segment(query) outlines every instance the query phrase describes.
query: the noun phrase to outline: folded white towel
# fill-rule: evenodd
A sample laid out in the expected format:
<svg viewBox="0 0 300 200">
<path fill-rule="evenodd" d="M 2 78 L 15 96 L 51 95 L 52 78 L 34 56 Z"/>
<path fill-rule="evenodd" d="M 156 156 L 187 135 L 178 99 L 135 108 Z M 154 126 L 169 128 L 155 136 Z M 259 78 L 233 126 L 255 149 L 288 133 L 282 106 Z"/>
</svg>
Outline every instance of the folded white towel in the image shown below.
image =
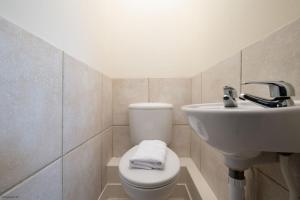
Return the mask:
<svg viewBox="0 0 300 200">
<path fill-rule="evenodd" d="M 139 145 L 137 150 L 130 160 L 130 166 L 131 168 L 140 169 L 145 169 L 149 170 L 154 169 L 160 169 L 160 170 L 164 169 L 167 151 L 167 147 L 165 142 L 158 140 L 143 140 Z"/>
</svg>

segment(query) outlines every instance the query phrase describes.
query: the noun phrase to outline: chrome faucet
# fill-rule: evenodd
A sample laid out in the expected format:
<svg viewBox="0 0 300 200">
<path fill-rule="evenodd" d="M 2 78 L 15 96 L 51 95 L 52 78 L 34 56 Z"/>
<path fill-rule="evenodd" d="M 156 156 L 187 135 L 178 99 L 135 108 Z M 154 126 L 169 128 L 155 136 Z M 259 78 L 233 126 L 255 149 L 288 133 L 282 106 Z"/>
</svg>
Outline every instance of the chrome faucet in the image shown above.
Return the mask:
<svg viewBox="0 0 300 200">
<path fill-rule="evenodd" d="M 237 94 L 237 90 L 232 87 L 228 86 L 224 86 L 223 90 L 224 92 L 223 100 L 224 104 L 224 107 L 237 107 L 237 105 L 236 98 L 238 97 Z"/>
<path fill-rule="evenodd" d="M 238 97 L 242 100 L 248 100 L 264 107 L 271 108 L 272 108 L 293 106 L 295 101 L 290 97 L 295 96 L 295 90 L 293 86 L 289 83 L 282 81 L 267 81 L 263 82 L 251 81 L 253 82 L 249 82 L 243 83 L 243 85 L 256 84 L 261 84 L 268 85 L 269 87 L 270 95 L 273 99 L 267 99 L 249 94 L 242 94 Z"/>
</svg>

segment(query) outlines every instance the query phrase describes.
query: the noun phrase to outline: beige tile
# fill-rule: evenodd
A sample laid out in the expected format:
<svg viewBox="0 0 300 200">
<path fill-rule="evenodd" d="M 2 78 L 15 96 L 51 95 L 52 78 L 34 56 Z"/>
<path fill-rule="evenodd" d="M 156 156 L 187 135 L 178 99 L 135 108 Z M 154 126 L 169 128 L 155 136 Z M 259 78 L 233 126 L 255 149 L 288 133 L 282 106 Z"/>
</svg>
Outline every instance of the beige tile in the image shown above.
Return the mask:
<svg viewBox="0 0 300 200">
<path fill-rule="evenodd" d="M 285 200 L 289 199 L 288 196 L 288 191 L 283 188 L 265 176 L 260 173 L 258 173 L 257 178 L 257 199 L 260 200 Z"/>
<path fill-rule="evenodd" d="M 62 165 L 61 158 L 45 168 L 39 172 L 13 188 L 9 191 L 1 196 L 2 200 L 9 199 L 33 200 L 41 199 L 52 200 L 62 200 Z"/>
<path fill-rule="evenodd" d="M 1 160 L 0 165 L 0 194 L 49 163 L 57 158 L 61 155 L 62 121 L 62 63 L 62 51 L 58 50 L 47 43 L 35 37 L 1 18 L 0 19 L 0 97 L 1 101 L 0 106 L 0 156 Z"/>
<path fill-rule="evenodd" d="M 120 178 L 119 174 L 118 167 L 109 167 L 107 171 L 107 179 L 108 183 L 120 183 Z"/>
<path fill-rule="evenodd" d="M 194 104 L 198 104 L 202 102 L 202 75 L 201 73 L 197 75 L 192 78 L 192 103 Z"/>
<path fill-rule="evenodd" d="M 170 145 L 170 147 L 178 156 L 183 157 L 189 157 L 190 155 L 191 136 L 191 129 L 189 126 L 185 125 L 175 125 L 173 128 L 173 132 L 172 141 Z"/>
<path fill-rule="evenodd" d="M 101 99 L 102 92 L 101 83 L 102 74 L 90 68 L 84 64 L 65 54 L 64 57 L 64 88 L 63 113 L 64 122 L 63 129 L 64 133 L 63 142 L 63 149 L 65 153 L 101 131 L 102 118 Z"/>
<path fill-rule="evenodd" d="M 101 150 L 102 158 L 101 162 L 102 166 L 101 174 L 102 176 L 102 189 L 103 189 L 107 182 L 107 167 L 106 167 L 109 160 L 112 158 L 113 154 L 113 139 L 112 128 L 110 128 L 101 135 L 102 139 L 101 137 L 102 147 L 101 145 L 102 152 Z"/>
<path fill-rule="evenodd" d="M 65 155 L 63 159 L 63 200 L 81 200 L 85 199 L 90 200 L 96 200 L 100 196 L 101 190 L 101 134 L 99 134 L 82 145 Z"/>
<path fill-rule="evenodd" d="M 281 185 L 287 188 L 287 187 L 282 174 L 281 171 L 279 163 L 273 163 L 271 164 L 263 164 L 256 167 L 261 171 L 261 172 L 270 177 L 280 184 Z"/>
<path fill-rule="evenodd" d="M 188 172 L 186 167 L 182 167 L 182 162 L 181 165 L 180 172 L 177 182 L 177 184 L 186 184 L 188 176 L 189 176 Z"/>
<path fill-rule="evenodd" d="M 227 179 L 228 181 L 228 168 L 224 165 L 223 156 L 222 154 L 207 144 L 203 142 L 201 146 L 201 172 L 216 195 L 218 199 L 226 199 L 228 196 Z"/>
<path fill-rule="evenodd" d="M 144 102 L 148 102 L 148 79 L 114 79 L 113 82 L 113 125 L 128 125 L 128 105 L 132 103 Z"/>
<path fill-rule="evenodd" d="M 288 188 L 282 174 L 279 163 L 272 163 L 270 164 L 264 164 L 258 165 L 256 166 L 260 172 L 269 177 L 270 177 L 276 182 L 283 187 L 287 189 Z M 300 154 L 294 154 L 290 156 L 290 158 L 289 162 L 293 167 L 298 169 L 300 166 Z M 297 183 L 299 186 L 300 182 Z"/>
<path fill-rule="evenodd" d="M 112 81 L 108 76 L 104 75 L 102 77 L 102 113 L 103 126 L 102 124 L 103 130 L 112 126 Z"/>
<path fill-rule="evenodd" d="M 108 185 L 102 194 L 100 199 L 98 200 L 130 200 L 124 190 L 120 184 L 110 184 L 112 185 Z M 174 191 L 168 199 L 169 200 L 190 200 L 189 196 L 188 198 L 188 193 L 186 189 L 185 185 L 176 185 Z M 194 199 L 197 200 L 202 200 L 200 199 Z"/>
<path fill-rule="evenodd" d="M 185 113 L 180 109 L 184 105 L 191 104 L 191 79 L 179 78 L 168 78 L 164 79 L 158 78 L 152 78 L 150 79 L 149 80 L 149 93 L 150 101 L 153 102 L 163 102 L 170 103 L 174 105 L 174 123 L 177 124 L 187 124 L 187 121 Z"/>
<path fill-rule="evenodd" d="M 217 102 L 221 102 L 223 101 L 222 96 L 223 98 L 223 87 L 226 85 L 234 87 L 238 92 L 239 94 L 240 88 L 240 83 L 241 61 L 241 53 L 237 53 L 237 54 L 214 66 L 210 68 L 202 73 L 202 102 L 204 103 Z"/>
<path fill-rule="evenodd" d="M 201 144 L 202 142 L 200 136 L 199 136 L 193 131 L 192 130 L 191 137 L 191 157 L 193 161 L 194 161 L 199 170 L 202 168 L 200 168 L 201 166 Z"/>
<path fill-rule="evenodd" d="M 300 29 L 300 18 L 298 20 L 291 24 L 276 32 L 263 40 L 252 45 L 243 50 L 242 57 L 243 63 L 242 78 L 243 82 L 252 81 L 282 80 L 292 83 L 296 89 L 297 99 L 300 99 Z M 269 93 L 267 87 L 255 86 L 247 87 L 243 88 L 245 92 L 253 93 L 257 95 L 269 97 Z"/>
<path fill-rule="evenodd" d="M 129 134 L 129 127 L 127 126 L 113 126 L 113 156 L 116 157 L 120 157 L 128 150 L 132 147 Z"/>
</svg>

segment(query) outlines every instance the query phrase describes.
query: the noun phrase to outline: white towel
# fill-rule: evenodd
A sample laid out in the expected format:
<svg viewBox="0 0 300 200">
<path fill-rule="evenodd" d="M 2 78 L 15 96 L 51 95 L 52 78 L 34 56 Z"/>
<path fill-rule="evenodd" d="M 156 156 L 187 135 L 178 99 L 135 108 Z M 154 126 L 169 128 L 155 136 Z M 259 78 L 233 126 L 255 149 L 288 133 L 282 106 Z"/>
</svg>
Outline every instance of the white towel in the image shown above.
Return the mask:
<svg viewBox="0 0 300 200">
<path fill-rule="evenodd" d="M 167 147 L 165 143 L 159 140 L 143 140 L 139 145 L 137 150 L 130 160 L 130 166 L 131 168 L 140 169 L 144 169 L 148 170 L 157 169 L 161 170 L 164 169 L 167 151 Z"/>
</svg>

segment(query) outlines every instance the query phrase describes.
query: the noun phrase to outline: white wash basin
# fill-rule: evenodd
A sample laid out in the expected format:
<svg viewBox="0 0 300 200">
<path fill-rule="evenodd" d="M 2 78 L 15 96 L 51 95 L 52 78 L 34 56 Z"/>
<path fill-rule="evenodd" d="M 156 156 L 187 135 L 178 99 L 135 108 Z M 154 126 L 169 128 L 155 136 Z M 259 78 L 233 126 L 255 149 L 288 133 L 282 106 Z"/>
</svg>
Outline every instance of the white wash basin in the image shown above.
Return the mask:
<svg viewBox="0 0 300 200">
<path fill-rule="evenodd" d="M 196 133 L 209 144 L 219 150 L 226 154 L 246 154 L 252 152 L 258 152 L 262 151 L 269 152 L 289 152 L 300 153 L 300 101 L 295 101 L 295 106 L 282 108 L 264 108 L 251 102 L 243 101 L 238 103 L 238 108 L 225 108 L 222 103 L 201 104 L 187 105 L 182 107 L 182 110 L 187 114 L 189 123 Z"/>
</svg>

